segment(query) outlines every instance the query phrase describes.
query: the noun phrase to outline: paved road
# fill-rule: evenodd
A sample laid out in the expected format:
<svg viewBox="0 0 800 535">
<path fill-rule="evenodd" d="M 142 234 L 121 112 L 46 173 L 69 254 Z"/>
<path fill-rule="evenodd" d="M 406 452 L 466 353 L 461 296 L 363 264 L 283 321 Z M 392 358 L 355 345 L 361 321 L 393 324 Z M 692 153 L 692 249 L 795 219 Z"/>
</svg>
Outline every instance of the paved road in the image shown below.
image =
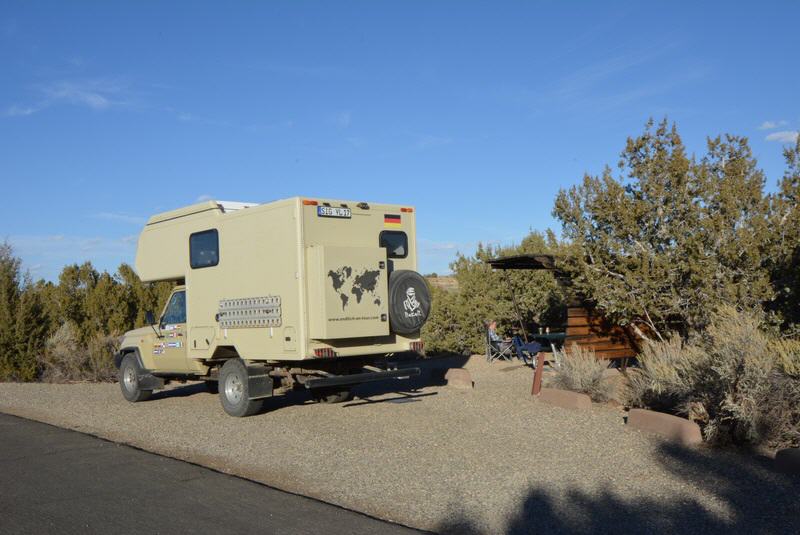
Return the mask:
<svg viewBox="0 0 800 535">
<path fill-rule="evenodd" d="M 180 461 L 160 456 L 79 433 L 0 413 L 0 533 L 117 533 L 278 533 L 285 534 L 336 533 L 389 535 L 419 533 L 413 530 L 388 523 L 354 512 Z"/>
</svg>

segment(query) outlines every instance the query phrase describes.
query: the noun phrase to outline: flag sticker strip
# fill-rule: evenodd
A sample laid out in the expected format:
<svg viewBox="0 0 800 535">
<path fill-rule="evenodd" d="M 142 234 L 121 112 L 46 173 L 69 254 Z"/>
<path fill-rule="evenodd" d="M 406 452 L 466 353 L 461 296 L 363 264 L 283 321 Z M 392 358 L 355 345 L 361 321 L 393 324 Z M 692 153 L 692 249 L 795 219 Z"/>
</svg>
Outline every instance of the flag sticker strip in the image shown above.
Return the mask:
<svg viewBox="0 0 800 535">
<path fill-rule="evenodd" d="M 392 228 L 399 228 L 401 225 L 401 216 L 393 214 L 384 214 L 384 226 Z"/>
</svg>

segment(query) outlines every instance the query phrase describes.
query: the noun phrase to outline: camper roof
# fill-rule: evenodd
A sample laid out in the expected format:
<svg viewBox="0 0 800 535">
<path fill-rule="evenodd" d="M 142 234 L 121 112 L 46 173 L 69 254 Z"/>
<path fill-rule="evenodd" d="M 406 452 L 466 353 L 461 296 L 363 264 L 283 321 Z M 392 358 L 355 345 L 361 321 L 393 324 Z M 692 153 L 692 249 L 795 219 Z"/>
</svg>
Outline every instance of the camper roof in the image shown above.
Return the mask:
<svg viewBox="0 0 800 535">
<path fill-rule="evenodd" d="M 217 210 L 226 213 L 251 207 L 258 206 L 258 203 L 254 203 L 230 201 L 223 201 L 210 200 L 154 215 L 148 220 L 147 225 L 153 224 L 206 211 Z"/>
</svg>

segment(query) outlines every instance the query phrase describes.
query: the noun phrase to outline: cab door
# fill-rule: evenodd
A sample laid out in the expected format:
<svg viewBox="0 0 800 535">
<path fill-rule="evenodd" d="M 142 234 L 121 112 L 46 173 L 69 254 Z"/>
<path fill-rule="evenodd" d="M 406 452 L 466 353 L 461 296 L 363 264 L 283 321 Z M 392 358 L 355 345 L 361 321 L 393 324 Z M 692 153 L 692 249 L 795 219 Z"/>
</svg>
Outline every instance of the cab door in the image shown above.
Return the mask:
<svg viewBox="0 0 800 535">
<path fill-rule="evenodd" d="M 187 332 L 186 309 L 186 292 L 185 288 L 174 290 L 168 301 L 160 320 L 160 330 L 162 337 L 156 340 L 153 351 L 153 358 L 157 366 L 157 371 L 183 372 L 188 371 L 188 367 L 186 336 Z"/>
</svg>

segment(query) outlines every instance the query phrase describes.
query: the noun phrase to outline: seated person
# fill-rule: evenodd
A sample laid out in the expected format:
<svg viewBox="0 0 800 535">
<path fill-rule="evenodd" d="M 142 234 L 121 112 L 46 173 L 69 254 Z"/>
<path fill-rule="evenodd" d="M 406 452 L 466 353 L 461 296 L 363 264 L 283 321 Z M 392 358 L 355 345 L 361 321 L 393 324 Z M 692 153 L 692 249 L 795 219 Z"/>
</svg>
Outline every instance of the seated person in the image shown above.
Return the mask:
<svg viewBox="0 0 800 535">
<path fill-rule="evenodd" d="M 513 341 L 509 338 L 501 338 L 497 333 L 497 325 L 496 321 L 492 320 L 487 323 L 488 331 L 488 335 L 490 340 L 492 344 L 501 351 L 504 351 L 510 347 Z"/>
</svg>

